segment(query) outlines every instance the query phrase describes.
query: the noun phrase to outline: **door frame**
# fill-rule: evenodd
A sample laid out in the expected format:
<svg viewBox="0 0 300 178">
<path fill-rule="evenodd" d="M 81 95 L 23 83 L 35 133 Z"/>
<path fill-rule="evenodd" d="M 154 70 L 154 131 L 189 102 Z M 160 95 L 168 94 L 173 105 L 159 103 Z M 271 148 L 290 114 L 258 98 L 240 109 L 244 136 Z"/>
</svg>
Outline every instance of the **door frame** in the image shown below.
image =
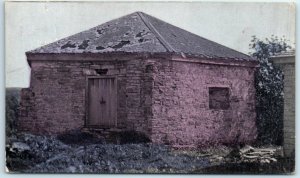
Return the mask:
<svg viewBox="0 0 300 178">
<path fill-rule="evenodd" d="M 88 76 L 86 77 L 85 96 L 85 113 L 84 127 L 95 128 L 108 128 L 98 125 L 90 125 L 88 124 L 89 114 L 89 86 L 88 88 L 89 83 L 89 79 L 114 79 L 114 83 L 116 87 L 116 94 L 115 92 L 116 100 L 116 108 L 115 121 L 114 126 L 111 127 L 117 127 L 117 121 L 118 111 L 117 113 L 118 107 L 118 88 L 117 81 L 118 77 L 113 75 L 107 75 L 105 76 Z"/>
</svg>

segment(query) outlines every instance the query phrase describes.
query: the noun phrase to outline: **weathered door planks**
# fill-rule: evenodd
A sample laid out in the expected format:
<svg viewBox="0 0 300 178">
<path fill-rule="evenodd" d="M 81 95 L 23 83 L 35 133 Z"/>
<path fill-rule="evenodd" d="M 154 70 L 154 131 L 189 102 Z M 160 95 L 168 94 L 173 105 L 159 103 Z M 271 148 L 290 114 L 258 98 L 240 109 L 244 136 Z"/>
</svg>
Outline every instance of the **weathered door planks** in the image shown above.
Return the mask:
<svg viewBox="0 0 300 178">
<path fill-rule="evenodd" d="M 88 113 L 87 118 L 87 125 L 89 126 L 100 127 L 115 127 L 116 125 L 117 102 L 117 95 L 116 78 L 112 77 L 107 77 L 103 78 L 88 78 L 87 87 L 88 92 L 87 97 L 88 102 L 87 103 L 88 107 L 87 109 Z"/>
</svg>

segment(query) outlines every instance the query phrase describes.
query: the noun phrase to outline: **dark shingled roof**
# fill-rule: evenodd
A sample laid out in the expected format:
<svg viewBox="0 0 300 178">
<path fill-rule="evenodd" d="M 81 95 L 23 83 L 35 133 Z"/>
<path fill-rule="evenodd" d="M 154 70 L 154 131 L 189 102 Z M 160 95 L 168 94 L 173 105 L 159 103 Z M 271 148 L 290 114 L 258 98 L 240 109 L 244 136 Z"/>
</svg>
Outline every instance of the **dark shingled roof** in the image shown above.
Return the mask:
<svg viewBox="0 0 300 178">
<path fill-rule="evenodd" d="M 249 56 L 229 48 L 196 35 L 141 12 L 136 12 L 108 22 L 98 26 L 52 43 L 28 52 L 26 54 L 39 53 L 103 53 L 116 52 L 135 53 L 139 52 L 156 53 L 167 53 L 182 54 L 190 56 L 196 56 L 208 58 L 225 58 L 249 60 L 255 60 Z"/>
</svg>

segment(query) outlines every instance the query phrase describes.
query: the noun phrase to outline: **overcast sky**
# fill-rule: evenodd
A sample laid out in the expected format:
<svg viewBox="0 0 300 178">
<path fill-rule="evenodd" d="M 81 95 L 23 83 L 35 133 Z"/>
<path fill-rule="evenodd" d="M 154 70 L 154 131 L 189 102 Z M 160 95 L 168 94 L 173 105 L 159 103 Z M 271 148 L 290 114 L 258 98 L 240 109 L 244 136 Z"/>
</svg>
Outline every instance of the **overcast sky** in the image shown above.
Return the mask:
<svg viewBox="0 0 300 178">
<path fill-rule="evenodd" d="M 253 34 L 260 38 L 265 38 L 275 34 L 280 37 L 285 36 L 293 45 L 295 41 L 295 10 L 293 4 L 283 3 L 205 3 L 195 2 L 189 3 L 175 2 L 171 3 L 161 2 L 157 3 L 145 2 L 122 3 L 118 2 L 93 2 L 53 2 L 49 3 L 45 2 L 12 2 L 6 4 L 5 24 L 6 54 L 6 87 L 29 87 L 30 69 L 26 61 L 25 52 L 60 39 L 101 24 L 108 21 L 136 11 L 141 11 L 156 17 L 169 23 L 208 39 L 247 54 L 249 53 L 249 43 Z"/>
</svg>

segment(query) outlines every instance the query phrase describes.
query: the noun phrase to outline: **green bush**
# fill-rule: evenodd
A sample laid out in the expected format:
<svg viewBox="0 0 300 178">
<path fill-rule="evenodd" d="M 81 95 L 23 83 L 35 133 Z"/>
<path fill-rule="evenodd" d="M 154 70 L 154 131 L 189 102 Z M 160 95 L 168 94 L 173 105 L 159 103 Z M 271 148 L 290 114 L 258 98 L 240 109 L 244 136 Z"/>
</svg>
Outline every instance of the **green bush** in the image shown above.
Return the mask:
<svg viewBox="0 0 300 178">
<path fill-rule="evenodd" d="M 283 145 L 283 97 L 284 99 L 283 90 L 283 74 L 281 70 L 270 62 L 270 57 L 274 55 L 279 54 L 285 51 L 290 47 L 287 42 L 284 38 L 280 39 L 273 36 L 269 39 L 261 40 L 253 36 L 253 38 L 251 41 L 250 47 L 253 51 L 250 55 L 257 59 L 258 59 L 260 65 L 255 75 L 256 101 L 257 122 L 258 134 L 258 143 L 263 145 L 270 144 Z"/>
</svg>

